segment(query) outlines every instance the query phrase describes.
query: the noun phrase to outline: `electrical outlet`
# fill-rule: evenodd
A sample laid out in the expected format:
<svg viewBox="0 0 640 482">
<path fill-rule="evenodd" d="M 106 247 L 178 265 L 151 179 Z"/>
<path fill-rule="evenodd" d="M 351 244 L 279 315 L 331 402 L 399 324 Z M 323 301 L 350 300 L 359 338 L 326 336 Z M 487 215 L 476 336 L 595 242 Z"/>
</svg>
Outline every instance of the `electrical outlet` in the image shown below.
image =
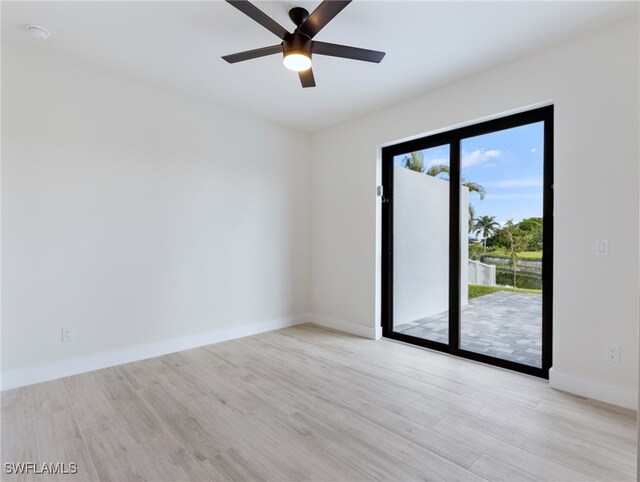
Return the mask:
<svg viewBox="0 0 640 482">
<path fill-rule="evenodd" d="M 594 254 L 597 256 L 608 256 L 609 253 L 608 240 L 596 240 L 595 243 L 595 249 Z"/>
<path fill-rule="evenodd" d="M 73 327 L 63 327 L 62 330 L 62 342 L 69 342 L 74 340 L 75 338 L 75 328 Z"/>
<path fill-rule="evenodd" d="M 605 347 L 605 360 L 616 363 L 620 363 L 620 349 L 619 345 L 607 344 Z"/>
</svg>

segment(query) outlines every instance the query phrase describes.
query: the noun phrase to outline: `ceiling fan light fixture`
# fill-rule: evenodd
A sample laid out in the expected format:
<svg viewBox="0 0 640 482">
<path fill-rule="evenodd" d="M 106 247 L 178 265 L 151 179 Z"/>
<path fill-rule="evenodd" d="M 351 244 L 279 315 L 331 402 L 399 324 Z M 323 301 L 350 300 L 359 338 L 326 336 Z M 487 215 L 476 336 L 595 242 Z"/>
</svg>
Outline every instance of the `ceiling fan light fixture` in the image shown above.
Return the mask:
<svg viewBox="0 0 640 482">
<path fill-rule="evenodd" d="M 283 54 L 283 63 L 286 68 L 296 72 L 303 88 L 316 87 L 312 64 L 312 54 L 344 58 L 354 60 L 378 63 L 383 59 L 386 53 L 377 51 L 343 45 L 314 41 L 313 38 L 347 6 L 353 0 L 323 0 L 310 15 L 306 9 L 299 7 L 295 7 L 289 10 L 289 17 L 296 27 L 292 34 L 248 0 L 225 0 L 230 4 L 282 40 L 280 44 L 254 49 L 223 56 L 222 59 L 231 64 L 277 54 Z"/>
<path fill-rule="evenodd" d="M 288 51 L 290 52 L 285 52 L 283 60 L 285 67 L 293 71 L 300 72 L 308 70 L 312 65 L 311 58 L 310 54 L 304 51 Z"/>
<path fill-rule="evenodd" d="M 284 55 L 283 62 L 286 68 L 298 72 L 302 72 L 310 69 L 312 65 L 311 58 L 312 41 L 307 37 L 296 33 L 285 36 L 283 40 L 283 53 Z"/>
</svg>

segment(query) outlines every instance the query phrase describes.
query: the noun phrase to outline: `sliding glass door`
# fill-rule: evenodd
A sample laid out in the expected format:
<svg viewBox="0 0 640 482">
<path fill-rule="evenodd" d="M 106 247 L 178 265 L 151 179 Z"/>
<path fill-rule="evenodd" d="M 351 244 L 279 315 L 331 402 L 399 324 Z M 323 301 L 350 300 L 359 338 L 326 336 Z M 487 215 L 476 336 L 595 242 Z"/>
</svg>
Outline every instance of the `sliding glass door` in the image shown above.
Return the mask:
<svg viewBox="0 0 640 482">
<path fill-rule="evenodd" d="M 449 343 L 449 211 L 450 183 L 432 174 L 436 170 L 449 171 L 449 145 L 445 144 L 394 156 L 393 163 L 394 200 L 393 205 L 393 235 L 395 242 L 393 280 L 393 313 L 394 325 L 397 332 L 440 343 Z M 437 165 L 425 166 L 425 160 L 437 159 Z"/>
<path fill-rule="evenodd" d="M 551 364 L 552 244 L 553 107 L 549 106 L 383 148 L 383 261 L 382 297 L 383 331 L 385 336 L 547 378 Z"/>
</svg>

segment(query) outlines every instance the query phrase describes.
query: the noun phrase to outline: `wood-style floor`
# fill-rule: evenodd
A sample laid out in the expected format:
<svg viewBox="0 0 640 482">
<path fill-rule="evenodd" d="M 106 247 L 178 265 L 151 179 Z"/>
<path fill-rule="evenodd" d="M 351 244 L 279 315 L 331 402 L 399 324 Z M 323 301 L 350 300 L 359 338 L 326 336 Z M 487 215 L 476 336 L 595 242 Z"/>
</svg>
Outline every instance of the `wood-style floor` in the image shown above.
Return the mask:
<svg viewBox="0 0 640 482">
<path fill-rule="evenodd" d="M 464 480 L 554 480 L 635 480 L 635 413 L 609 407 L 552 390 L 545 381 L 385 340 L 376 342 L 305 325 L 8 391 L 2 394 L 2 462 L 77 462 L 79 474 L 60 478 L 79 481 L 186 480 Z M 56 477 L 30 476 L 26 480 L 48 480 Z"/>
</svg>

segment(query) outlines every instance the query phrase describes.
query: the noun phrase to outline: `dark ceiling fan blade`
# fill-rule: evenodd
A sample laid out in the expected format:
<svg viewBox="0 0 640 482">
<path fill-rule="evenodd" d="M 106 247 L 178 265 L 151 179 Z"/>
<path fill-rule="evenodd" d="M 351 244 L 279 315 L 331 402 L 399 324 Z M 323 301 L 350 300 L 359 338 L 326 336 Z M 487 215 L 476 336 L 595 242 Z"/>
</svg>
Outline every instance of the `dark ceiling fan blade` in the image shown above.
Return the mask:
<svg viewBox="0 0 640 482">
<path fill-rule="evenodd" d="M 309 68 L 308 70 L 297 72 L 299 73 L 299 77 L 303 88 L 314 87 L 316 86 L 312 68 Z"/>
<path fill-rule="evenodd" d="M 313 43 L 312 50 L 313 54 L 324 55 L 362 61 L 378 63 L 384 58 L 385 52 L 376 51 L 330 43 L 314 41 Z"/>
<path fill-rule="evenodd" d="M 297 29 L 297 31 L 306 35 L 311 38 L 312 38 L 334 18 L 339 13 L 352 1 L 350 0 L 324 0 L 309 16 Z"/>
<path fill-rule="evenodd" d="M 223 56 L 222 58 L 229 63 L 235 63 L 280 53 L 281 55 L 283 52 L 283 48 L 281 44 L 275 45 L 233 54 Z"/>
<path fill-rule="evenodd" d="M 288 33 L 283 27 L 247 0 L 225 0 L 230 4 L 270 31 L 283 40 Z"/>
</svg>

